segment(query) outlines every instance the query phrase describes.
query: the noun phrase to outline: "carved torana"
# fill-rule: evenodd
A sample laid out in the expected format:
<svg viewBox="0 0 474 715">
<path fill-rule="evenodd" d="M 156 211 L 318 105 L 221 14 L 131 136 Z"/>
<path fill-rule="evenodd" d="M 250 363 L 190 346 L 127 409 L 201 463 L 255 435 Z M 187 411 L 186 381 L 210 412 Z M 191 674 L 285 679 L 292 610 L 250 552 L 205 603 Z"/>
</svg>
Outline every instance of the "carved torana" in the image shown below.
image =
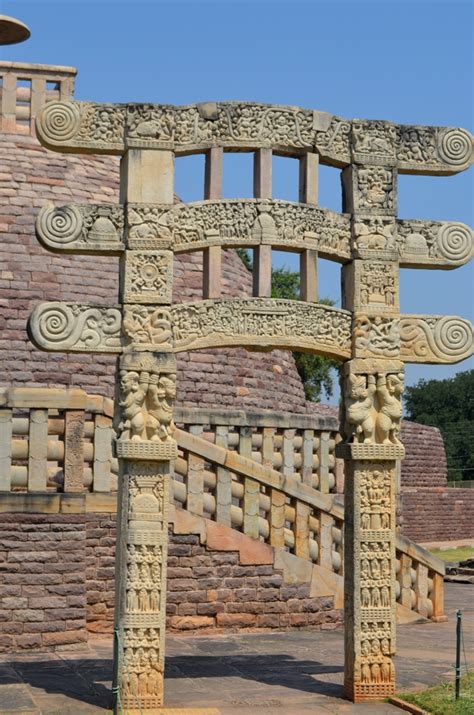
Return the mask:
<svg viewBox="0 0 474 715">
<path fill-rule="evenodd" d="M 397 180 L 400 173 L 450 175 L 466 169 L 472 161 L 472 137 L 466 130 L 452 127 L 408 126 L 380 120 L 346 119 L 310 109 L 243 102 L 214 102 L 185 106 L 142 104 L 117 105 L 70 101 L 47 103 L 35 121 L 42 144 L 58 151 L 121 154 L 121 204 L 44 206 L 37 220 L 37 235 L 48 250 L 120 256 L 119 305 L 100 306 L 50 302 L 37 306 L 30 317 L 30 336 L 42 350 L 118 353 L 116 420 L 120 502 L 116 594 L 116 707 L 148 712 L 160 709 L 163 699 L 164 637 L 169 479 L 177 453 L 173 412 L 176 393 L 175 352 L 235 346 L 264 350 L 283 348 L 306 351 L 343 360 L 341 420 L 344 440 L 337 448 L 345 463 L 345 694 L 353 701 L 383 699 L 395 691 L 395 473 L 404 453 L 400 435 L 405 362 L 456 363 L 473 353 L 472 325 L 459 317 L 400 314 L 400 267 L 452 269 L 467 262 L 473 253 L 473 233 L 464 223 L 397 219 Z M 253 297 L 222 298 L 220 281 L 222 248 L 253 248 Z M 254 199 L 222 199 L 222 151 L 255 151 Z M 174 203 L 174 156 L 206 152 L 205 200 L 190 204 Z M 203 250 L 203 300 L 172 304 L 173 254 Z M 300 253 L 302 301 L 271 299 L 272 248 Z M 299 203 L 271 199 L 271 151 L 300 160 Z M 342 263 L 342 309 L 317 303 L 317 256 Z M 317 207 L 317 162 L 342 168 L 343 212 L 337 213 Z M 258 499 L 245 516 L 254 520 L 258 537 Z"/>
</svg>

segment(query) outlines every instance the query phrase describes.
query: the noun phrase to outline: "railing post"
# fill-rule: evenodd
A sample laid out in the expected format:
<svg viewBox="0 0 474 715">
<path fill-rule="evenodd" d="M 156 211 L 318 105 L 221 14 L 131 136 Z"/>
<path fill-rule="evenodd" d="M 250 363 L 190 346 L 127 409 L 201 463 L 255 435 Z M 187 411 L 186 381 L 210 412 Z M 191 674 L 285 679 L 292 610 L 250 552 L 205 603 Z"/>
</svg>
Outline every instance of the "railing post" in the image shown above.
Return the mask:
<svg viewBox="0 0 474 715">
<path fill-rule="evenodd" d="M 314 430 L 304 429 L 302 435 L 303 440 L 301 452 L 302 457 L 301 478 L 303 483 L 316 488 L 319 486 L 319 478 L 317 486 L 313 482 L 313 463 L 314 445 L 315 439 Z"/>
<path fill-rule="evenodd" d="M 42 409 L 30 409 L 29 439 L 28 448 L 29 455 L 28 466 L 28 491 L 46 491 L 47 485 L 47 454 L 48 432 L 48 410 Z"/>
<path fill-rule="evenodd" d="M 203 298 L 218 298 L 221 294 L 221 264 L 222 250 L 220 246 L 211 246 L 203 250 Z M 222 147 L 213 147 L 206 153 L 205 170 L 205 185 L 204 198 L 208 200 L 216 199 L 220 199 L 222 194 L 222 181 L 223 151 Z"/>
<path fill-rule="evenodd" d="M 230 470 L 217 465 L 216 472 L 216 521 L 226 526 L 231 527 L 232 484 L 232 476 Z M 215 440 L 216 446 L 222 447 L 227 449 L 228 445 L 228 427 L 224 425 L 217 425 L 215 432 L 216 435 Z"/>
<path fill-rule="evenodd" d="M 203 513 L 204 473 L 204 462 L 202 458 L 195 454 L 189 453 L 188 458 L 187 500 L 186 501 L 186 508 L 191 512 L 197 515 L 202 515 Z M 203 429 L 202 425 L 190 425 L 190 433 L 199 437 L 202 435 Z"/>
<path fill-rule="evenodd" d="M 310 537 L 309 523 L 310 507 L 306 504 L 299 500 L 298 499 L 295 503 L 296 518 L 295 521 L 295 555 L 305 559 L 310 559 L 310 554 L 309 535 Z"/>
<path fill-rule="evenodd" d="M 285 515 L 286 497 L 285 493 L 275 489 L 270 489 L 270 497 L 271 503 L 269 520 L 270 524 L 270 544 L 275 547 L 284 548 L 285 544 L 284 526 L 285 522 Z"/>
<path fill-rule="evenodd" d="M 446 618 L 444 610 L 444 579 L 443 574 L 438 573 L 434 573 L 433 578 L 433 586 L 431 596 L 432 603 L 433 605 L 432 620 L 436 622 L 437 621 L 445 620 Z"/>
<path fill-rule="evenodd" d="M 105 415 L 96 414 L 94 421 L 94 451 L 93 474 L 93 492 L 109 492 L 111 485 L 111 469 L 112 447 L 113 431 L 111 418 Z"/>
<path fill-rule="evenodd" d="M 64 492 L 80 492 L 84 491 L 84 479 L 83 475 L 84 465 L 84 424 L 85 416 L 84 411 L 80 411 L 66 410 L 64 414 L 65 418 L 64 449 Z"/>
<path fill-rule="evenodd" d="M 12 409 L 0 409 L 0 491 L 11 491 L 11 482 L 12 440 L 13 434 Z"/>
<path fill-rule="evenodd" d="M 255 539 L 259 539 L 259 514 L 260 504 L 259 500 L 260 490 L 260 486 L 257 481 L 249 477 L 244 477 L 244 484 L 243 511 L 243 530 L 246 535 Z M 240 428 L 239 449 L 239 454 L 244 457 L 252 459 L 252 428 L 245 426 Z"/>
</svg>

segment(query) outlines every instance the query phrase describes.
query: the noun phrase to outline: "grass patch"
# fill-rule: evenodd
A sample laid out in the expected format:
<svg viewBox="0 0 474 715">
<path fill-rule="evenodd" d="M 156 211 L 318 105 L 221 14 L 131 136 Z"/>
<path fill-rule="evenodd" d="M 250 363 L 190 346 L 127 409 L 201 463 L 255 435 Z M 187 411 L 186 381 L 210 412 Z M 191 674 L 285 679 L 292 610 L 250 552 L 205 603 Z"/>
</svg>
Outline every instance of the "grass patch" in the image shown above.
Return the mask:
<svg viewBox="0 0 474 715">
<path fill-rule="evenodd" d="M 436 550 L 432 549 L 431 552 L 432 554 L 445 561 L 452 562 L 457 562 L 461 561 L 465 559 L 474 557 L 474 548 L 468 547 L 460 547 L 446 550 Z"/>
<path fill-rule="evenodd" d="M 474 712 L 474 671 L 472 671 L 461 678 L 461 685 L 460 698 L 455 702 L 454 685 L 454 681 L 449 683 L 444 683 L 424 691 L 415 693 L 399 694 L 398 697 L 421 708 L 434 715 L 472 715 Z"/>
</svg>

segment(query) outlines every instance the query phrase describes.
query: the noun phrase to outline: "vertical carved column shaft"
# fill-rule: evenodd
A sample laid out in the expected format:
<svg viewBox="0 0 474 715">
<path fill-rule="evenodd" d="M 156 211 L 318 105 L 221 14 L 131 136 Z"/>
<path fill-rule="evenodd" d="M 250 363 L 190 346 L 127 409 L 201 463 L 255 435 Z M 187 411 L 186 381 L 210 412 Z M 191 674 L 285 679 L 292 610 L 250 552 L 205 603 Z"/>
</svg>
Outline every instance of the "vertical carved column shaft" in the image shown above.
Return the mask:
<svg viewBox="0 0 474 715">
<path fill-rule="evenodd" d="M 396 486 L 397 465 L 405 452 L 400 441 L 401 397 L 404 386 L 403 364 L 400 360 L 400 336 L 396 328 L 399 314 L 399 269 L 394 237 L 396 202 L 395 133 L 391 124 L 379 122 L 367 123 L 355 121 L 352 128 L 351 145 L 353 163 L 343 171 L 344 209 L 352 214 L 352 261 L 343 268 L 343 306 L 353 313 L 352 359 L 344 365 L 342 377 L 344 404 L 344 422 L 342 426 L 345 442 L 339 446 L 339 455 L 345 459 L 345 694 L 352 701 L 378 700 L 392 694 L 395 688 L 396 590 L 395 568 Z"/>
<path fill-rule="evenodd" d="M 117 697 L 115 711 L 146 712 L 159 708 L 163 701 L 166 601 L 166 578 L 169 492 L 173 461 L 177 454 L 172 415 L 176 391 L 176 365 L 171 343 L 163 341 L 160 352 L 154 352 L 152 345 L 144 345 L 133 329 L 134 320 L 152 320 L 155 313 L 163 320 L 167 313 L 165 306 L 171 302 L 172 280 L 172 252 L 168 250 L 155 250 L 129 238 L 126 250 L 121 259 L 121 301 L 128 330 L 122 355 L 119 360 L 117 388 L 118 415 L 116 450 L 119 461 L 119 500 L 116 577 L 116 656 L 114 686 Z M 174 158 L 171 151 L 131 149 L 121 161 L 121 199 L 123 203 L 172 203 Z"/>
</svg>

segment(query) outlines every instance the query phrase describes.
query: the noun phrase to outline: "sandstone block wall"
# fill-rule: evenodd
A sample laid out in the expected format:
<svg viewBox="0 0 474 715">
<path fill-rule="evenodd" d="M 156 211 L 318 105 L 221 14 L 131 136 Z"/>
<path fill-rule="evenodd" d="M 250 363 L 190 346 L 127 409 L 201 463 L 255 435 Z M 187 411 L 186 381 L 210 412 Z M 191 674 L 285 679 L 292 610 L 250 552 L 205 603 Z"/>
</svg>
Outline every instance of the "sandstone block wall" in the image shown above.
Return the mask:
<svg viewBox="0 0 474 715">
<path fill-rule="evenodd" d="M 86 594 L 87 586 L 84 576 L 86 563 L 84 516 L 69 514 L 40 515 L 34 514 L 2 514 L 0 520 L 0 572 L 2 576 L 0 583 L 0 650 L 37 649 L 47 650 L 63 646 L 68 648 L 81 647 L 87 640 L 86 624 L 87 612 Z"/>
<path fill-rule="evenodd" d="M 423 543 L 438 541 L 453 541 L 474 538 L 474 489 L 434 488 L 425 487 L 413 489 L 405 488 L 401 494 L 402 504 L 403 526 L 402 530 L 405 535 L 416 542 Z"/>
<path fill-rule="evenodd" d="M 292 584 L 285 583 L 283 571 L 274 567 L 271 549 L 264 545 L 264 557 L 261 549 L 256 549 L 254 563 L 243 562 L 239 550 L 229 550 L 229 545 L 223 543 L 222 549 L 210 548 L 200 543 L 199 535 L 192 534 L 175 534 L 171 529 L 168 560 L 167 611 L 167 626 L 169 630 L 186 631 L 225 629 L 282 629 L 306 626 L 333 628 L 342 622 L 342 609 L 334 608 L 334 597 L 311 597 L 309 582 Z M 115 551 L 115 519 L 96 514 L 88 514 L 86 524 L 87 563 L 86 576 L 87 600 L 87 627 L 90 632 L 110 633 L 112 629 L 114 588 L 113 575 L 113 559 Z"/>
<path fill-rule="evenodd" d="M 447 483 L 447 473 L 446 458 L 443 439 L 438 428 L 424 425 L 404 420 L 402 423 L 401 438 L 406 447 L 406 455 L 402 462 L 401 475 L 401 489 L 417 487 L 444 487 Z"/>
</svg>

